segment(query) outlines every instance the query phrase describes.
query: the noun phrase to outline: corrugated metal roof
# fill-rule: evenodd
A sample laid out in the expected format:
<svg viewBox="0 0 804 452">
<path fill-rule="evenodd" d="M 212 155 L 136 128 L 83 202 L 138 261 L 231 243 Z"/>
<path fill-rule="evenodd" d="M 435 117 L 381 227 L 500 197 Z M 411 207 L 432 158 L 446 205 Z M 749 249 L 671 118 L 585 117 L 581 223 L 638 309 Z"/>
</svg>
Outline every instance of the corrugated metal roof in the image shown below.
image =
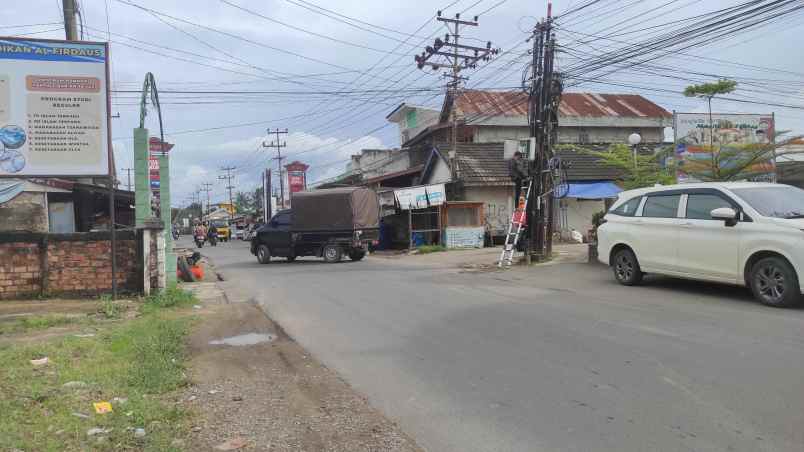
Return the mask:
<svg viewBox="0 0 804 452">
<path fill-rule="evenodd" d="M 628 94 L 569 93 L 563 93 L 559 110 L 561 116 L 580 117 L 632 117 L 645 118 L 672 117 L 671 113 L 640 95 Z M 520 92 L 504 92 L 467 90 L 462 92 L 457 103 L 458 113 L 464 116 L 482 115 L 497 116 L 527 116 L 528 101 L 527 94 Z"/>
<path fill-rule="evenodd" d="M 504 143 L 458 143 L 456 157 L 461 178 L 466 186 L 508 186 L 513 185 L 509 175 L 508 163 L 504 158 Z M 571 150 L 562 150 L 555 153 L 568 165 L 567 176 L 570 181 L 616 180 L 622 176 L 618 169 L 603 164 L 600 158 L 593 155 Z M 452 146 L 448 144 L 440 144 L 437 149 L 446 154 Z"/>
</svg>

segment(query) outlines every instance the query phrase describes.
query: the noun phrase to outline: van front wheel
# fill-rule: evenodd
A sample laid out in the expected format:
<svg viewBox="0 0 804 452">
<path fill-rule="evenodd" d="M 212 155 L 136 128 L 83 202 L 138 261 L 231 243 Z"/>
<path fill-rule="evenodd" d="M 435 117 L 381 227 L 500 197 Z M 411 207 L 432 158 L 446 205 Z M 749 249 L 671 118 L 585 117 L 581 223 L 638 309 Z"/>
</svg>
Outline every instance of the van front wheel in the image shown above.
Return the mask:
<svg viewBox="0 0 804 452">
<path fill-rule="evenodd" d="M 795 272 L 790 264 L 784 259 L 777 257 L 767 257 L 756 262 L 751 269 L 751 288 L 756 298 L 764 304 L 774 307 L 792 307 L 800 304 L 801 298 L 798 281 Z"/>
</svg>

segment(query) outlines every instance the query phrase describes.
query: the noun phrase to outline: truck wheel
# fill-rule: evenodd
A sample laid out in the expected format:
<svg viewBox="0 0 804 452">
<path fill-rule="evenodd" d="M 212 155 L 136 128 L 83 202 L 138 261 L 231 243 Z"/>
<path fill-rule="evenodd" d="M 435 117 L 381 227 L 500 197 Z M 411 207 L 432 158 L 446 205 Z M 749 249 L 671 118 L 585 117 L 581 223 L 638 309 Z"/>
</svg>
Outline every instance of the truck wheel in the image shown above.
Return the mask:
<svg viewBox="0 0 804 452">
<path fill-rule="evenodd" d="M 326 245 L 323 250 L 323 257 L 325 262 L 330 263 L 336 263 L 342 261 L 342 251 L 340 247 L 336 245 Z"/>
<path fill-rule="evenodd" d="M 366 253 L 364 250 L 351 250 L 349 254 L 349 258 L 353 261 L 359 261 L 365 257 Z"/>
<path fill-rule="evenodd" d="M 265 245 L 259 245 L 257 248 L 257 259 L 260 264 L 268 264 L 270 261 L 270 252 L 269 248 Z"/>
</svg>

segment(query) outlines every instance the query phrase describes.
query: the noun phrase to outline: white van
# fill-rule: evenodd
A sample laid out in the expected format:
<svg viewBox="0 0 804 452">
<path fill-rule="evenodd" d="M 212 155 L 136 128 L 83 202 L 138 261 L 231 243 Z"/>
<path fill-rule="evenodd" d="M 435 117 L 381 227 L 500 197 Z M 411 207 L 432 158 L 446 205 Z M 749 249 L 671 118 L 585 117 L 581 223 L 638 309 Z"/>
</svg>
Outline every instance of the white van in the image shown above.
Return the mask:
<svg viewBox="0 0 804 452">
<path fill-rule="evenodd" d="M 760 302 L 774 307 L 789 307 L 798 304 L 802 298 L 800 280 L 804 274 L 804 190 L 783 184 L 736 182 L 732 183 L 703 183 L 653 187 L 622 192 L 605 217 L 605 223 L 598 228 L 598 255 L 601 262 L 611 266 L 618 282 L 628 286 L 639 284 L 645 272 L 687 278 L 748 286 Z"/>
</svg>

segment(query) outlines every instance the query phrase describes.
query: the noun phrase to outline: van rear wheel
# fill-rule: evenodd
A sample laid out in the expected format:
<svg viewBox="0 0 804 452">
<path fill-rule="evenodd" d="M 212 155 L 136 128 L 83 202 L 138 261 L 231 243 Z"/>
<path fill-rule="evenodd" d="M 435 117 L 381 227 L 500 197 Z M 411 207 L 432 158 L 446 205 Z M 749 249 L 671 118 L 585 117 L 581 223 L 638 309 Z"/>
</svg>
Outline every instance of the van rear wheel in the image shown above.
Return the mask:
<svg viewBox="0 0 804 452">
<path fill-rule="evenodd" d="M 340 246 L 334 245 L 326 245 L 323 250 L 322 254 L 325 262 L 332 263 L 336 263 L 342 261 L 342 251 Z"/>
<path fill-rule="evenodd" d="M 620 284 L 628 286 L 637 285 L 641 283 L 644 275 L 641 270 L 636 256 L 630 248 L 623 248 L 616 252 L 612 261 L 612 267 L 615 277 Z"/>
</svg>

